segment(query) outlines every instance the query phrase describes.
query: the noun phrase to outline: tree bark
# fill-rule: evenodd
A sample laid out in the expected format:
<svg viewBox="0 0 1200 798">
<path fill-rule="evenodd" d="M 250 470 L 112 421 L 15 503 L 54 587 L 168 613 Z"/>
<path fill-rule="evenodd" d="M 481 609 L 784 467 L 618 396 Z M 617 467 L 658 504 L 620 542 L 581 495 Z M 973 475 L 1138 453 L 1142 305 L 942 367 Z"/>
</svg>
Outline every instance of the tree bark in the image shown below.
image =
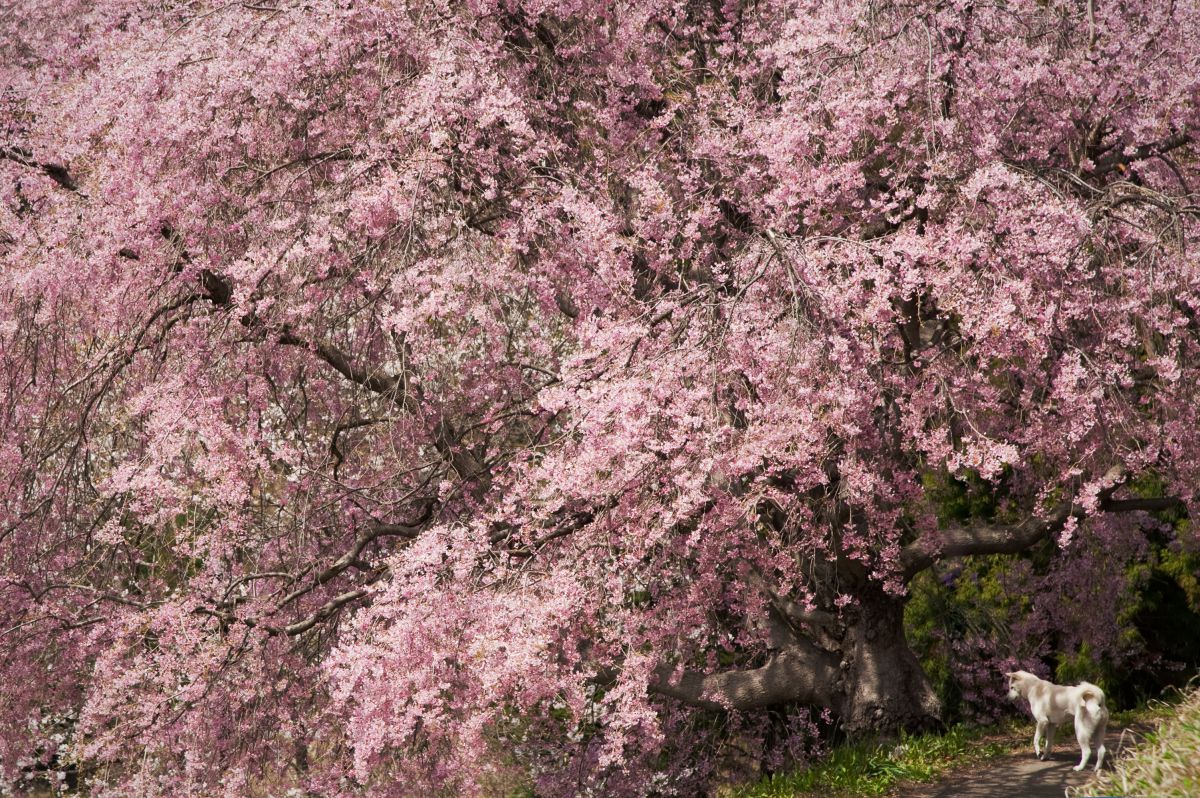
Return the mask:
<svg viewBox="0 0 1200 798">
<path fill-rule="evenodd" d="M 650 686 L 654 692 L 675 698 L 690 705 L 710 709 L 753 710 L 786 703 L 801 703 L 828 706 L 835 703 L 835 688 L 838 678 L 836 657 L 804 641 L 799 642 L 774 654 L 766 664 L 757 668 L 706 674 L 686 672 L 677 681 L 673 680 L 670 669 L 663 669 L 657 674 L 659 679 Z"/>
<path fill-rule="evenodd" d="M 836 708 L 846 732 L 893 732 L 902 728 L 910 731 L 925 730 L 940 725 L 942 709 L 940 701 L 906 639 L 903 619 L 904 599 L 887 595 L 878 586 L 871 584 L 863 588 L 855 617 L 847 627 L 844 638 L 842 668 L 844 672 L 841 705 Z"/>
</svg>

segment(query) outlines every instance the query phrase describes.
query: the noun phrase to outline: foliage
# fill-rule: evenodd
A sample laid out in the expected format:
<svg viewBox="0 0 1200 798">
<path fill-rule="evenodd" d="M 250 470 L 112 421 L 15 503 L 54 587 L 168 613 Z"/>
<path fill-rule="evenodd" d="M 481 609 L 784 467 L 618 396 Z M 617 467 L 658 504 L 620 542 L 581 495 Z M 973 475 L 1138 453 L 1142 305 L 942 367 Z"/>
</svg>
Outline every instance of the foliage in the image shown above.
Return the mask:
<svg viewBox="0 0 1200 798">
<path fill-rule="evenodd" d="M 938 725 L 943 709 L 903 635 L 903 606 L 920 573 L 960 556 L 1039 551 L 1045 562 L 1005 576 L 1043 603 L 1013 634 L 1036 652 L 1047 629 L 1077 634 L 1055 645 L 1120 659 L 1127 641 L 1111 632 L 1126 573 L 1151 510 L 1186 514 L 1200 484 L 1200 219 L 1193 187 L 1200 178 L 1200 11 L 1193 2 L 1004 2 L 608 0 L 15 0 L 0 13 L 0 673 L 0 780 L 18 788 L 30 771 L 76 764 L 92 795 L 473 795 L 526 783 L 539 795 L 695 795 L 730 777 L 738 756 L 773 763 L 800 755 L 822 722 L 859 734 Z M 957 483 L 974 497 L 947 514 L 938 490 Z M 1188 561 L 1159 560 L 1187 594 Z"/>
</svg>

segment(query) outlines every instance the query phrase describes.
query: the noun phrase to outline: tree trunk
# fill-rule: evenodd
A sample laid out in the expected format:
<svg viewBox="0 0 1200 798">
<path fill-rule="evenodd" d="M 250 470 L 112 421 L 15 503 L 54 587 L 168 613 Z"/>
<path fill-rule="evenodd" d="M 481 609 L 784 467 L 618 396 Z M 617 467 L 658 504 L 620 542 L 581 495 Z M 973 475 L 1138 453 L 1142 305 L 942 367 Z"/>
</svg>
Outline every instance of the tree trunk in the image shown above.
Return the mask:
<svg viewBox="0 0 1200 798">
<path fill-rule="evenodd" d="M 904 599 L 885 595 L 876 585 L 870 585 L 861 592 L 858 618 L 847 627 L 843 644 L 844 698 L 839 713 L 845 730 L 850 733 L 866 732 L 892 732 L 902 728 L 910 731 L 930 729 L 941 724 L 941 704 L 905 637 L 903 616 Z"/>
</svg>

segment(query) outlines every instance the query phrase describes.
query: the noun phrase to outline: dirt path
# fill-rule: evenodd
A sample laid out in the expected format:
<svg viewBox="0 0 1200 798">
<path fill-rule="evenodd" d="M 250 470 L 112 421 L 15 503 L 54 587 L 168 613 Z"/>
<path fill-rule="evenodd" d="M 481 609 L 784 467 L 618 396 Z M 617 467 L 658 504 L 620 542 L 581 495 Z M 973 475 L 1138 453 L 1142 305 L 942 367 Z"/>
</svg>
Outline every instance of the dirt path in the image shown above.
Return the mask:
<svg viewBox="0 0 1200 798">
<path fill-rule="evenodd" d="M 1072 770 L 1079 760 L 1080 752 L 1069 725 L 1060 730 L 1051 759 L 1039 762 L 1032 752 L 1032 722 L 1028 750 L 992 761 L 971 770 L 960 771 L 935 784 L 915 786 L 902 794 L 911 798 L 1063 798 L 1067 788 L 1085 785 L 1092 772 L 1093 759 L 1082 773 Z M 1123 749 L 1131 745 L 1145 729 L 1115 729 L 1106 734 L 1106 767 L 1110 766 Z"/>
</svg>

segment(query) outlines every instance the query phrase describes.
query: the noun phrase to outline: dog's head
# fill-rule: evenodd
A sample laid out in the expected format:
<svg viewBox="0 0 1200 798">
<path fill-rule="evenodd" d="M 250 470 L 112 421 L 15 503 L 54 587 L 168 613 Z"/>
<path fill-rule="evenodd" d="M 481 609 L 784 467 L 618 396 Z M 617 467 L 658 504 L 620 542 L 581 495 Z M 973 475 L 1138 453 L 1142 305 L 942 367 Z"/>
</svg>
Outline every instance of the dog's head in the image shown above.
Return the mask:
<svg viewBox="0 0 1200 798">
<path fill-rule="evenodd" d="M 1025 692 L 1025 685 L 1028 679 L 1035 678 L 1033 674 L 1023 671 L 1014 671 L 1005 674 L 1009 682 L 1008 689 L 1008 696 L 1010 700 L 1016 700 L 1024 696 Z"/>
</svg>

